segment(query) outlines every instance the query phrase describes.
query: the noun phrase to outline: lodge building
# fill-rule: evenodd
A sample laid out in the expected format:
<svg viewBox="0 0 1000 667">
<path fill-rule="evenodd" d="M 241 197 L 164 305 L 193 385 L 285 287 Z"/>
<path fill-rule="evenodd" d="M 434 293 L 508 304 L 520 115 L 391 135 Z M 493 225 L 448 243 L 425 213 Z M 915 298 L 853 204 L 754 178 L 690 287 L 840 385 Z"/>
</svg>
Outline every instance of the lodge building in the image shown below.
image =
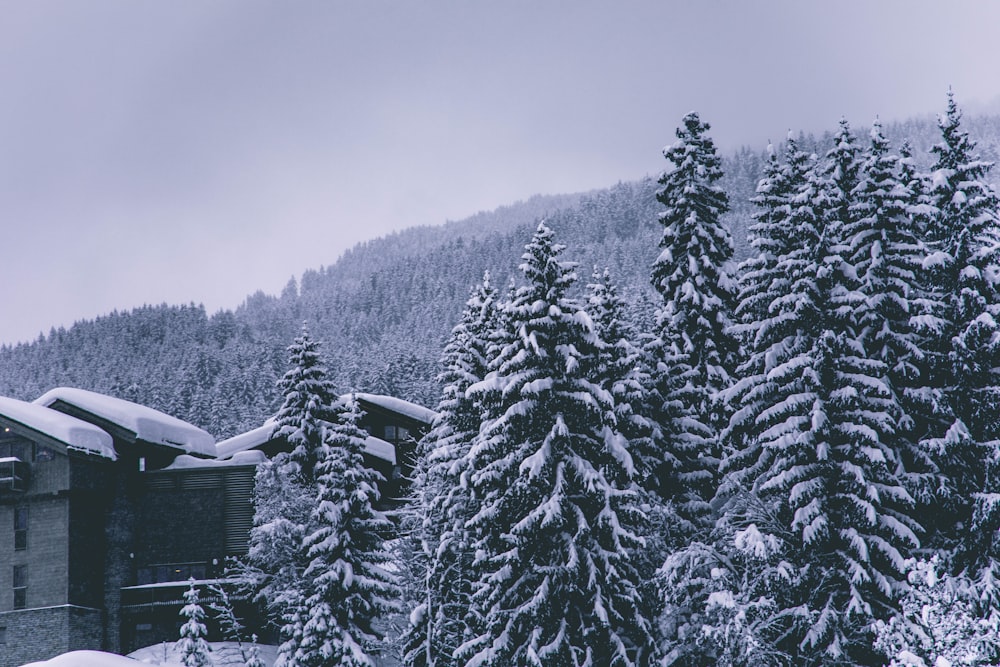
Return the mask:
<svg viewBox="0 0 1000 667">
<path fill-rule="evenodd" d="M 218 443 L 206 431 L 149 407 L 75 388 L 56 388 L 31 403 L 0 397 L 0 667 L 14 667 L 74 650 L 91 649 L 124 654 L 141 647 L 177 638 L 182 595 L 192 577 L 205 587 L 222 578 L 227 558 L 246 555 L 253 516 L 252 495 L 255 466 L 287 448 L 270 421 L 255 430 Z M 356 393 L 369 436 L 365 449 L 365 463 L 383 474 L 382 499 L 388 507 L 400 502 L 411 467 L 415 441 L 429 428 L 434 412 L 394 397 Z"/>
</svg>

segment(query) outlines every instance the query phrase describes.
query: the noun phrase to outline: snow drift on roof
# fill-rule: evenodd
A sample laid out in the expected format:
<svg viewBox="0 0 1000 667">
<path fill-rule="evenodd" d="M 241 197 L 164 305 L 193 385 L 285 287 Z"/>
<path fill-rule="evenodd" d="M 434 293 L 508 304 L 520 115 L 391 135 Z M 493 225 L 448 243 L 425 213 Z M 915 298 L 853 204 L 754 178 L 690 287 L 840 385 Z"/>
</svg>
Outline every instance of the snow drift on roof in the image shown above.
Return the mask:
<svg viewBox="0 0 1000 667">
<path fill-rule="evenodd" d="M 216 455 L 214 438 L 204 430 L 181 420 L 153 409 L 124 400 L 77 388 L 60 387 L 49 391 L 34 401 L 37 405 L 50 406 L 59 400 L 114 423 L 135 433 L 137 438 L 147 442 L 179 448 L 191 454 L 199 454 L 213 457 Z"/>
<path fill-rule="evenodd" d="M 353 395 L 360 401 L 364 401 L 429 425 L 437 416 L 436 412 L 424 407 L 396 397 L 363 393 L 357 393 Z M 341 397 L 342 401 L 349 398 L 351 394 L 347 394 Z"/>
<path fill-rule="evenodd" d="M 226 460 L 200 458 L 184 454 L 180 455 L 163 470 L 174 470 L 200 468 L 213 468 L 249 465 L 256 465 L 267 460 L 265 453 L 258 450 L 249 450 L 236 453 Z"/>
<path fill-rule="evenodd" d="M 111 436 L 98 427 L 73 417 L 45 407 L 11 398 L 0 397 L 0 414 L 33 430 L 48 436 L 65 444 L 68 449 L 86 452 L 114 460 L 116 456 Z"/>
<path fill-rule="evenodd" d="M 237 453 L 249 450 L 264 444 L 270 440 L 275 428 L 275 420 L 272 418 L 266 421 L 262 426 L 247 432 L 240 434 L 216 444 L 217 455 L 219 459 L 225 459 Z"/>
<path fill-rule="evenodd" d="M 216 447 L 219 459 L 235 458 L 242 452 L 247 452 L 272 440 L 272 436 L 275 429 L 274 419 L 270 419 L 262 426 L 219 443 Z M 395 465 L 397 461 L 396 456 L 395 446 L 388 442 L 373 436 L 367 436 L 365 443 L 365 453 Z"/>
</svg>

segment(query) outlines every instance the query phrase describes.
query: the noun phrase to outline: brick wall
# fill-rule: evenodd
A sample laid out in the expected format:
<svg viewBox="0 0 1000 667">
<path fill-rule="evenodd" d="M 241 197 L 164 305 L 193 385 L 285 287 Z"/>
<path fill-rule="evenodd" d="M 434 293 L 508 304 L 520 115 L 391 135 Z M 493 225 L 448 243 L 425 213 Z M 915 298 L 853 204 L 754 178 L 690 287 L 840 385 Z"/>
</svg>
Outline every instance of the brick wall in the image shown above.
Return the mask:
<svg viewBox="0 0 1000 667">
<path fill-rule="evenodd" d="M 6 645 L 0 646 L 0 667 L 16 667 L 25 663 L 46 660 L 62 653 L 73 650 L 99 648 L 101 629 L 101 612 L 97 610 L 61 606 L 47 608 L 0 612 L 0 628 L 5 628 Z"/>
</svg>

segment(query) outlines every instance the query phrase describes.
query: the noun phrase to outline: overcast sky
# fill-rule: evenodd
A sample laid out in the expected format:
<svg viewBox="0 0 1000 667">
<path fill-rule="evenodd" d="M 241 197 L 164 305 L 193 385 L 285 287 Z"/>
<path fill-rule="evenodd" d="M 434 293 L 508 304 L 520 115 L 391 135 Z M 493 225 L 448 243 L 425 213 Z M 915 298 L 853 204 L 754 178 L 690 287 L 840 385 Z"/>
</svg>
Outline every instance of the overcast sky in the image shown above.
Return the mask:
<svg viewBox="0 0 1000 667">
<path fill-rule="evenodd" d="M 999 2 L 928 2 L 559 1 L 270 1 L 0 0 L 0 213 L 5 234 L 0 265 L 0 344 L 28 340 L 52 327 L 148 303 L 203 303 L 210 312 L 235 306 L 257 289 L 276 294 L 292 275 L 333 263 L 343 250 L 362 240 L 413 225 L 442 223 L 542 193 L 574 192 L 659 173 L 667 164 L 660 153 L 683 114 L 695 108 L 713 125 L 713 135 L 723 150 L 782 137 L 788 129 L 832 130 L 842 115 L 863 127 L 878 113 L 884 120 L 940 112 L 949 84 L 965 109 L 1000 108 Z"/>
</svg>

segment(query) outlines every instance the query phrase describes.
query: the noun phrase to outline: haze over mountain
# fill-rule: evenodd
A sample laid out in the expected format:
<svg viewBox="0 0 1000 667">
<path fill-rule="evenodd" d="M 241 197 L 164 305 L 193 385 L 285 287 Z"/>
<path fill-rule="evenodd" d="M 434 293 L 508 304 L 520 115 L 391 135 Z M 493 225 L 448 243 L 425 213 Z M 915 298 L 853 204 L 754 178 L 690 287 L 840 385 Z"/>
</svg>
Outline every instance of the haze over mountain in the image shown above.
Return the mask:
<svg viewBox="0 0 1000 667">
<path fill-rule="evenodd" d="M 632 305 L 632 319 L 648 322 L 656 305 L 648 277 L 661 233 L 655 179 L 645 179 L 583 194 L 538 196 L 460 221 L 414 228 L 359 244 L 328 266 L 307 270 L 277 295 L 253 293 L 237 308 L 210 314 L 200 305 L 159 305 L 112 313 L 54 330 L 34 342 L 0 348 L 0 394 L 29 400 L 55 386 L 66 385 L 100 391 L 148 405 L 190 421 L 223 438 L 257 426 L 276 409 L 279 399 L 275 385 L 287 364 L 285 349 L 306 322 L 314 337 L 322 341 L 339 389 L 388 393 L 431 406 L 437 402 L 437 362 L 445 336 L 456 321 L 470 289 L 487 269 L 501 289 L 515 274 L 522 250 L 537 221 L 544 218 L 567 247 L 566 257 L 579 263 L 580 284 L 585 284 L 594 266 L 608 267 Z M 737 260 L 747 256 L 746 229 L 753 207 L 749 202 L 760 176 L 765 147 L 759 145 L 724 156 L 725 186 L 733 208 L 726 218 L 736 238 Z M 887 126 L 889 138 L 909 137 L 917 159 L 926 162 L 928 148 L 939 139 L 935 120 L 925 117 Z M 1000 116 L 969 117 L 965 123 L 984 160 L 1000 158 Z M 802 137 L 803 144 L 825 152 L 830 137 Z M 854 119 L 854 132 L 865 137 L 870 119 Z M 296 252 L 292 238 L 286 251 Z"/>
</svg>

